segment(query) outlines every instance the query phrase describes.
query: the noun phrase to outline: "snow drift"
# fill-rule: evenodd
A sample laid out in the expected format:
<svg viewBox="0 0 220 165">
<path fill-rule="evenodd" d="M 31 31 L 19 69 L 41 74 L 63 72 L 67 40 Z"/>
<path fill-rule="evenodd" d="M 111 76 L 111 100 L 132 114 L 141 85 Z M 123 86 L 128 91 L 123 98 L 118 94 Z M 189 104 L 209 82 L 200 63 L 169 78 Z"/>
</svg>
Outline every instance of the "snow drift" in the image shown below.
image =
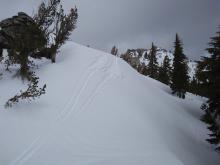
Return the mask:
<svg viewBox="0 0 220 165">
<path fill-rule="evenodd" d="M 12 78 L 11 74 L 4 75 L 0 82 L 0 88 L 1 94 L 0 101 L 1 105 L 0 110 L 0 164 L 3 165 L 78 165 L 135 165 L 139 164 L 160 165 L 205 165 L 209 164 L 216 165 L 220 163 L 220 155 L 213 151 L 213 149 L 205 140 L 207 137 L 207 133 L 206 125 L 199 120 L 202 114 L 200 106 L 204 99 L 188 94 L 185 100 L 182 100 L 170 95 L 170 89 L 166 86 L 154 80 L 139 74 L 123 61 L 109 54 L 69 42 L 62 48 L 56 64 L 52 64 L 48 61 L 36 61 L 40 67 L 36 71 L 41 80 L 41 84 L 47 83 L 46 95 L 42 96 L 39 100 L 32 102 L 21 102 L 12 108 L 5 110 L 3 106 L 7 99 L 14 95 L 21 89 L 25 88 L 25 85 L 19 80 Z"/>
</svg>

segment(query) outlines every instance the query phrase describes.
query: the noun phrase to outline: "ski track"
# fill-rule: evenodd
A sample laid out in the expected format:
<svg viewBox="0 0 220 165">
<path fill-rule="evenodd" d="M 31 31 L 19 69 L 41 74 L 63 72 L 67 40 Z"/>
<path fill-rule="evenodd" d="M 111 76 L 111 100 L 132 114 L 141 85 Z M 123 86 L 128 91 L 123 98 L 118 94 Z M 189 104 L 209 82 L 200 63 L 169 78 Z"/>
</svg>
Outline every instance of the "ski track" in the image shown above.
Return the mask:
<svg viewBox="0 0 220 165">
<path fill-rule="evenodd" d="M 111 80 L 113 76 L 112 75 L 112 74 L 106 76 L 105 77 L 96 87 L 93 91 L 92 93 L 91 91 L 91 95 L 87 98 L 86 103 L 85 101 L 83 105 L 82 103 L 82 105 L 79 109 L 78 111 L 78 115 L 83 112 L 84 112 L 83 109 L 84 111 L 86 107 L 93 101 L 95 97 L 104 86 L 107 82 Z M 76 115 L 75 118 L 77 115 L 76 113 Z"/>
<path fill-rule="evenodd" d="M 65 140 L 69 142 L 67 143 L 71 146 L 69 147 L 74 147 L 75 143 L 72 142 L 72 139 L 77 139 L 77 141 L 87 147 L 87 149 L 93 148 L 91 149 L 99 150 L 99 152 L 103 152 L 108 151 L 115 152 L 120 151 L 121 148 L 114 146 L 105 146 L 104 144 L 102 145 L 98 144 L 100 145 L 94 143 L 90 143 L 89 141 L 85 139 L 80 138 L 79 139 L 77 135 L 69 134 L 69 133 L 65 135 L 64 136 Z"/>
<path fill-rule="evenodd" d="M 80 81 L 84 82 L 82 86 L 77 90 L 80 92 L 77 92 L 76 99 L 74 99 L 75 95 L 73 94 L 67 102 L 64 107 L 62 111 L 55 117 L 54 124 L 60 121 L 65 121 L 69 118 L 75 109 L 75 114 L 77 114 L 76 107 L 79 102 L 80 98 L 83 98 L 82 95 L 85 91 L 86 87 L 87 87 L 89 82 L 93 76 L 94 75 L 98 72 L 100 71 L 105 73 L 106 74 L 107 74 L 104 79 L 95 86 L 93 91 L 89 97 L 87 97 L 83 104 L 80 108 L 80 110 L 78 113 L 82 112 L 93 100 L 103 86 L 113 77 L 113 73 L 111 73 L 111 68 L 113 64 L 113 59 L 107 57 L 109 56 L 105 55 L 103 56 L 105 57 L 101 56 L 92 62 L 83 74 L 82 78 L 83 77 Z M 34 139 L 32 143 L 15 159 L 8 164 L 10 165 L 22 165 L 38 151 L 42 146 L 47 139 L 50 133 L 49 134 L 50 131 L 43 135 L 45 136 L 40 135 Z M 53 129 L 53 127 L 49 126 L 46 130 L 54 130 Z M 100 60 L 102 62 L 101 65 L 101 69 L 98 64 L 99 64 Z M 85 73 L 89 72 L 89 74 Z M 74 90 L 73 88 L 73 92 L 74 94 Z M 76 117 L 77 115 L 73 116 Z M 85 75 L 86 79 L 84 76 Z"/>
<path fill-rule="evenodd" d="M 107 71 L 109 71 L 112 65 L 113 61 L 112 59 L 107 58 L 107 63 L 105 63 L 104 67 L 100 68 L 94 72 L 100 71 L 104 73 L 105 74 L 105 78 L 103 79 L 101 79 L 101 81 L 97 83 L 97 85 L 92 89 L 95 89 L 91 92 L 90 92 L 91 94 L 85 98 L 86 97 L 82 97 L 84 98 L 84 103 L 80 106 L 83 107 L 87 107 L 84 105 L 88 105 L 91 102 L 98 92 L 103 86 L 111 76 L 111 73 L 107 73 Z M 70 117 L 72 111 L 75 109 L 75 113 L 76 115 L 72 116 L 75 117 L 76 117 L 78 112 L 82 111 L 84 109 L 80 108 L 72 107 L 70 113 L 68 114 L 67 115 L 65 119 L 63 120 L 65 120 L 69 117 Z M 89 79 L 87 83 L 86 81 L 86 84 L 85 89 L 84 87 L 80 94 L 81 95 L 84 92 L 86 92 L 85 90 L 87 86 L 90 79 Z M 91 76 L 92 77 L 94 74 L 91 75 Z M 80 99 L 81 97 L 79 95 L 79 97 Z M 78 111 L 77 110 L 78 108 Z"/>
<path fill-rule="evenodd" d="M 85 85 L 86 87 L 89 80 L 92 76 L 97 70 L 95 66 L 102 58 L 105 58 L 101 56 L 97 59 L 99 60 L 96 59 L 92 64 L 91 63 L 84 73 L 83 77 L 79 82 L 78 84 L 82 84 L 82 83 L 84 84 L 80 86 L 78 90 L 78 91 L 80 91 L 75 93 L 80 93 L 81 93 L 81 92 Z M 80 98 L 79 97 L 80 94 L 79 94 L 76 96 L 75 96 L 74 91 L 75 91 L 75 87 L 74 90 L 72 92 L 73 93 L 70 100 L 66 105 L 58 116 L 57 115 L 56 121 L 59 121 L 63 119 L 68 112 L 71 107 L 79 101 L 77 101 L 75 100 L 77 99 L 74 100 L 75 97 L 78 99 L 77 100 Z M 89 72 L 89 74 L 85 74 L 87 72 Z M 85 75 L 85 79 L 84 77 Z"/>
<path fill-rule="evenodd" d="M 42 142 L 40 145 L 36 145 L 40 142 L 41 139 L 41 136 L 38 137 L 32 142 L 30 146 L 27 147 L 25 151 L 14 160 L 8 165 L 21 165 L 26 161 L 39 149 L 40 149 Z"/>
<path fill-rule="evenodd" d="M 27 158 L 32 157 L 30 156 L 39 149 L 40 149 L 42 142 L 43 144 L 43 139 L 42 135 L 40 135 L 36 137 L 30 145 L 30 146 L 27 147 L 22 154 L 18 156 L 15 160 L 10 163 L 10 165 L 23 165 L 21 164 L 25 162 L 23 161 L 28 159 Z M 87 71 L 91 70 L 91 69 L 102 57 L 101 55 L 98 59 L 97 61 L 97 59 L 92 62 L 89 66 L 84 73 L 84 75 Z M 72 103 L 74 98 L 74 94 L 70 97 L 70 98 L 68 102 L 65 105 L 64 110 L 68 108 L 68 107 L 71 106 L 71 102 Z M 61 113 L 58 114 L 58 118 L 57 116 L 55 119 L 56 122 L 61 116 L 63 112 L 62 110 Z M 47 128 L 47 129 L 51 129 L 49 128 L 51 127 Z M 73 91 L 72 93 L 74 93 L 74 90 Z"/>
<path fill-rule="evenodd" d="M 75 109 L 76 112 L 76 108 L 79 103 L 79 100 L 81 100 L 83 93 L 86 92 L 85 90 L 89 83 L 89 82 L 92 78 L 97 72 L 102 71 L 102 68 L 99 68 L 99 64 L 97 67 L 96 65 L 92 72 L 87 76 L 86 80 L 82 81 L 84 82 L 83 84 L 78 91 L 77 94 L 76 98 L 75 98 L 73 103 L 69 109 L 67 109 L 67 111 L 64 115 L 59 118 L 59 120 L 63 121 L 67 120 L 68 116 L 69 118 L 71 114 L 72 114 Z M 104 66 L 108 63 L 109 58 L 106 55 L 103 59 L 102 57 L 101 60 L 98 60 L 96 64 L 95 62 L 95 65 L 100 63 L 98 62 L 100 61 L 102 62 Z"/>
</svg>

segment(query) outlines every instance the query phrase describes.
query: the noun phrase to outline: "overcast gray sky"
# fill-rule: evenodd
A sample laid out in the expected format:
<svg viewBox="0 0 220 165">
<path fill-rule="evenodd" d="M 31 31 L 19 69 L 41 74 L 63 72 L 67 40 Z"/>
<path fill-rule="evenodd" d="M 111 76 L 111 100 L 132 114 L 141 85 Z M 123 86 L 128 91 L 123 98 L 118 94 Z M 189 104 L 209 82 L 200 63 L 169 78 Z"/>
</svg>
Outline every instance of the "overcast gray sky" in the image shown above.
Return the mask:
<svg viewBox="0 0 220 165">
<path fill-rule="evenodd" d="M 128 48 L 150 48 L 151 42 L 155 42 L 156 45 L 172 51 L 176 32 L 178 32 L 184 43 L 184 51 L 187 56 L 194 59 L 197 59 L 206 52 L 203 50 L 206 48 L 210 37 L 212 37 L 218 29 L 217 27 L 220 25 L 220 0 L 63 0 L 63 6 L 67 9 L 75 5 L 77 6 L 79 13 L 77 28 L 71 37 L 72 40 L 78 43 L 86 45 L 109 52 L 112 46 L 115 45 L 122 51 Z M 3 19 L 17 13 L 19 11 L 24 11 L 31 15 L 35 12 L 41 0 L 0 0 L 0 19 Z"/>
</svg>

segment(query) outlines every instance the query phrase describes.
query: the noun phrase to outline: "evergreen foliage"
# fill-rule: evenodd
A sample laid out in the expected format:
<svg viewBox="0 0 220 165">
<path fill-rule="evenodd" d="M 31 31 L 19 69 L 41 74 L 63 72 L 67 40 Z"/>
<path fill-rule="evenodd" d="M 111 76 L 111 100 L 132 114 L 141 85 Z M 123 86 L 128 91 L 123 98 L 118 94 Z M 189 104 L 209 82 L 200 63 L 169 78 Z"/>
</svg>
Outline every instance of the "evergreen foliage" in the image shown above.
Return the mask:
<svg viewBox="0 0 220 165">
<path fill-rule="evenodd" d="M 116 46 L 112 46 L 114 47 L 111 49 L 111 54 L 117 56 L 118 52 L 118 48 Z"/>
<path fill-rule="evenodd" d="M 60 0 L 48 0 L 50 1 L 46 4 L 45 2 L 42 2 L 38 9 L 38 13 L 34 16 L 34 19 L 38 26 L 46 35 L 48 43 L 47 47 L 46 47 L 36 54 L 35 56 L 41 57 L 45 57 L 51 59 L 51 60 L 54 64 L 56 60 L 56 55 L 58 51 L 59 48 L 64 44 L 66 40 L 68 40 L 70 36 L 72 31 L 76 28 L 77 19 L 78 17 L 77 8 L 71 8 L 70 12 L 67 14 L 65 14 Z"/>
<path fill-rule="evenodd" d="M 35 13 L 34 19 L 40 29 L 45 32 L 46 35 L 49 40 L 49 36 L 52 32 L 54 30 L 50 28 L 53 23 L 55 22 L 55 16 L 58 9 L 59 5 L 61 1 L 62 0 L 49 0 L 47 4 L 43 1 L 38 8 L 38 11 L 36 15 Z"/>
<path fill-rule="evenodd" d="M 220 144 L 220 31 L 218 31 L 216 36 L 211 38 L 211 42 L 209 44 L 210 47 L 207 50 L 211 56 L 209 57 L 203 57 L 201 61 L 199 61 L 199 70 L 198 74 L 199 82 L 203 87 L 202 89 L 205 94 L 208 98 L 207 104 L 203 104 L 202 108 L 205 112 L 205 114 L 202 119 L 205 122 L 209 125 L 208 128 L 211 132 L 209 135 L 210 137 L 207 141 L 212 144 L 216 144 L 214 145 Z"/>
<path fill-rule="evenodd" d="M 156 55 L 157 51 L 157 50 L 156 46 L 152 43 L 151 52 L 150 50 L 149 59 L 149 63 L 147 69 L 147 70 L 149 77 L 156 79 L 157 79 L 158 75 L 158 64 Z"/>
<path fill-rule="evenodd" d="M 46 85 L 45 84 L 42 88 L 38 88 L 39 77 L 36 76 L 33 72 L 29 72 L 29 82 L 28 87 L 26 91 L 20 91 L 20 94 L 18 94 L 8 100 L 5 105 L 5 108 L 9 108 L 13 106 L 13 105 L 17 103 L 21 100 L 27 99 L 31 100 L 35 100 L 35 99 L 40 97 L 41 95 L 45 94 Z"/>
<path fill-rule="evenodd" d="M 185 98 L 185 94 L 187 89 L 189 79 L 188 72 L 187 59 L 183 52 L 183 49 L 181 40 L 179 38 L 178 34 L 176 34 L 176 39 L 174 44 L 175 44 L 174 48 L 175 48 L 174 52 L 173 69 L 171 77 L 172 82 L 171 83 L 171 88 L 173 92 L 172 93 L 177 95 L 179 97 L 184 99 Z"/>
<path fill-rule="evenodd" d="M 170 60 L 167 55 L 166 55 L 163 61 L 163 63 L 161 67 L 159 67 L 159 71 L 158 80 L 165 84 L 169 85 L 170 81 L 171 68 L 170 64 Z"/>
<path fill-rule="evenodd" d="M 209 87 L 208 73 L 206 69 L 206 68 L 208 64 L 208 62 L 207 57 L 202 57 L 201 61 L 197 61 L 198 65 L 197 64 L 196 74 L 197 75 L 195 75 L 198 81 L 198 94 L 202 96 L 209 97 L 210 94 L 208 93 L 210 92 Z"/>
<path fill-rule="evenodd" d="M 199 87 L 198 80 L 195 75 L 194 77 L 193 75 L 193 79 L 189 82 L 188 89 L 188 91 L 196 95 L 197 95 L 204 96 L 202 95 L 201 94 Z"/>
</svg>

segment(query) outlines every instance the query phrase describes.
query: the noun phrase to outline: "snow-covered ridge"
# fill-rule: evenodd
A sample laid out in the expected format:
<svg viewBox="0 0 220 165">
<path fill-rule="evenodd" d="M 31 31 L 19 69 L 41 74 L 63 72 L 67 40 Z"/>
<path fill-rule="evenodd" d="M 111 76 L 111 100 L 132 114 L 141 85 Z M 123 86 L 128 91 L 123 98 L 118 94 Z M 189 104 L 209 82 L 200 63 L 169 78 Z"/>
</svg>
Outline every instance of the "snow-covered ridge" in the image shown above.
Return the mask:
<svg viewBox="0 0 220 165">
<path fill-rule="evenodd" d="M 52 64 L 48 61 L 34 61 L 39 64 L 39 69 L 35 70 L 40 79 L 42 84 L 46 83 L 47 87 L 46 94 L 34 102 L 20 102 L 11 109 L 6 110 L 0 105 L 0 165 L 75 165 L 81 164 L 90 165 L 142 165 L 146 164 L 153 165 L 206 165 L 211 163 L 213 165 L 219 165 L 220 157 L 206 141 L 208 131 L 205 124 L 200 121 L 202 113 L 200 106 L 204 99 L 187 93 L 185 101 L 171 95 L 169 87 L 155 80 L 139 74 L 124 61 L 109 54 L 69 42 L 61 50 L 58 56 L 56 64 Z M 0 81 L 0 101 L 1 105 L 11 96 L 26 86 L 21 81 L 12 77 L 12 75 L 5 73 Z"/>
</svg>

